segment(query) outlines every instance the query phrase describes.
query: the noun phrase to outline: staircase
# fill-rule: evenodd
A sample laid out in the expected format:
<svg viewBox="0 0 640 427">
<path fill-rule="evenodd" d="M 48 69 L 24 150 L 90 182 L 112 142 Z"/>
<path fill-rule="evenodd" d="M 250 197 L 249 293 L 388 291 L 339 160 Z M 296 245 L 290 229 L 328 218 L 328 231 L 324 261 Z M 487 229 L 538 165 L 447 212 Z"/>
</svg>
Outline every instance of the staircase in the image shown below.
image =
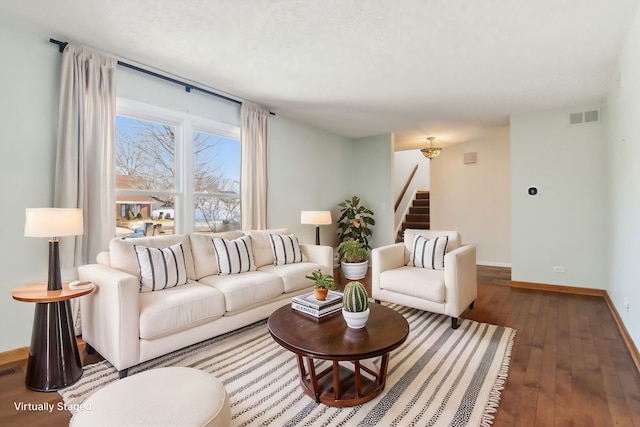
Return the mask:
<svg viewBox="0 0 640 427">
<path fill-rule="evenodd" d="M 415 229 L 430 229 L 430 209 L 429 205 L 430 201 L 429 191 L 424 191 L 420 190 L 416 193 L 415 197 L 402 225 L 399 237 L 400 241 L 402 241 L 402 235 L 404 230 L 408 228 Z"/>
</svg>

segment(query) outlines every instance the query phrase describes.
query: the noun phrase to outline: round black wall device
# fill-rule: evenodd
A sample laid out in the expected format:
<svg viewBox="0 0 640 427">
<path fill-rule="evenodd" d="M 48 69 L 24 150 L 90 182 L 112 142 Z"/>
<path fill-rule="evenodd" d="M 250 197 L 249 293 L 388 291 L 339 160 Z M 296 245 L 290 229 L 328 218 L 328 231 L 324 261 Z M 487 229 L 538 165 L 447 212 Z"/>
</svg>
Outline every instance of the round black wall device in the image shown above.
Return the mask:
<svg viewBox="0 0 640 427">
<path fill-rule="evenodd" d="M 530 196 L 534 196 L 538 194 L 538 190 L 537 187 L 529 187 L 527 191 Z"/>
</svg>

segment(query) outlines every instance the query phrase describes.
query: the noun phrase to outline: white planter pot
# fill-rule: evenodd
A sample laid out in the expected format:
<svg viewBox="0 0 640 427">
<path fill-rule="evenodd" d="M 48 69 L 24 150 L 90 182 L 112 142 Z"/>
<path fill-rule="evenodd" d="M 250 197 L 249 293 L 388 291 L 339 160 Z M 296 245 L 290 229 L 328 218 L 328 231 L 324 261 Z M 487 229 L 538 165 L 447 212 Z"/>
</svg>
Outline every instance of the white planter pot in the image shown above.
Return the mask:
<svg viewBox="0 0 640 427">
<path fill-rule="evenodd" d="M 341 262 L 341 266 L 343 274 L 346 279 L 353 280 L 363 279 L 366 275 L 368 267 L 368 260 L 358 263 L 351 263 Z"/>
<path fill-rule="evenodd" d="M 349 328 L 360 329 L 364 327 L 369 316 L 370 310 L 368 307 L 365 311 L 361 312 L 347 312 L 343 308 L 342 313 L 346 323 Z"/>
</svg>

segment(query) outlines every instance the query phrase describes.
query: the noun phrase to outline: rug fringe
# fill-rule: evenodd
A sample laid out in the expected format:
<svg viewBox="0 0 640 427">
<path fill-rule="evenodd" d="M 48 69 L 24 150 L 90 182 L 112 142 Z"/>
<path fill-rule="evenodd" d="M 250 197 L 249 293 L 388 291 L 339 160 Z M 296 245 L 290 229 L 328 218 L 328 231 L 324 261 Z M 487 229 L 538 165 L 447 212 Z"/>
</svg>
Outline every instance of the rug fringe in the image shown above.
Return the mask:
<svg viewBox="0 0 640 427">
<path fill-rule="evenodd" d="M 490 427 L 493 423 L 495 419 L 494 415 L 497 411 L 501 397 L 501 391 L 504 389 L 510 365 L 511 354 L 514 343 L 516 332 L 514 328 L 510 335 L 502 365 L 497 376 L 484 412 L 481 423 L 481 427 Z"/>
</svg>

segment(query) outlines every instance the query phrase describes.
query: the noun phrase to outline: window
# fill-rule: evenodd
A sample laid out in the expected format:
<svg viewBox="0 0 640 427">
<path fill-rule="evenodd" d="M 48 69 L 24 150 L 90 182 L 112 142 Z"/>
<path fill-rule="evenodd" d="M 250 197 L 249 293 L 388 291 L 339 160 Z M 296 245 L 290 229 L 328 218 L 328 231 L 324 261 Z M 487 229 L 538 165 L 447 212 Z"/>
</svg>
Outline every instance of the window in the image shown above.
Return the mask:
<svg viewBox="0 0 640 427">
<path fill-rule="evenodd" d="M 240 141 L 203 132 L 194 131 L 192 139 L 193 143 L 193 165 L 195 225 L 195 231 L 223 231 L 240 229 L 240 201 L 239 197 L 240 181 Z"/>
<path fill-rule="evenodd" d="M 116 125 L 116 235 L 134 237 L 144 235 L 235 230 L 240 228 L 240 152 L 239 131 L 237 127 L 219 123 L 209 120 L 132 102 L 118 99 Z"/>
</svg>

